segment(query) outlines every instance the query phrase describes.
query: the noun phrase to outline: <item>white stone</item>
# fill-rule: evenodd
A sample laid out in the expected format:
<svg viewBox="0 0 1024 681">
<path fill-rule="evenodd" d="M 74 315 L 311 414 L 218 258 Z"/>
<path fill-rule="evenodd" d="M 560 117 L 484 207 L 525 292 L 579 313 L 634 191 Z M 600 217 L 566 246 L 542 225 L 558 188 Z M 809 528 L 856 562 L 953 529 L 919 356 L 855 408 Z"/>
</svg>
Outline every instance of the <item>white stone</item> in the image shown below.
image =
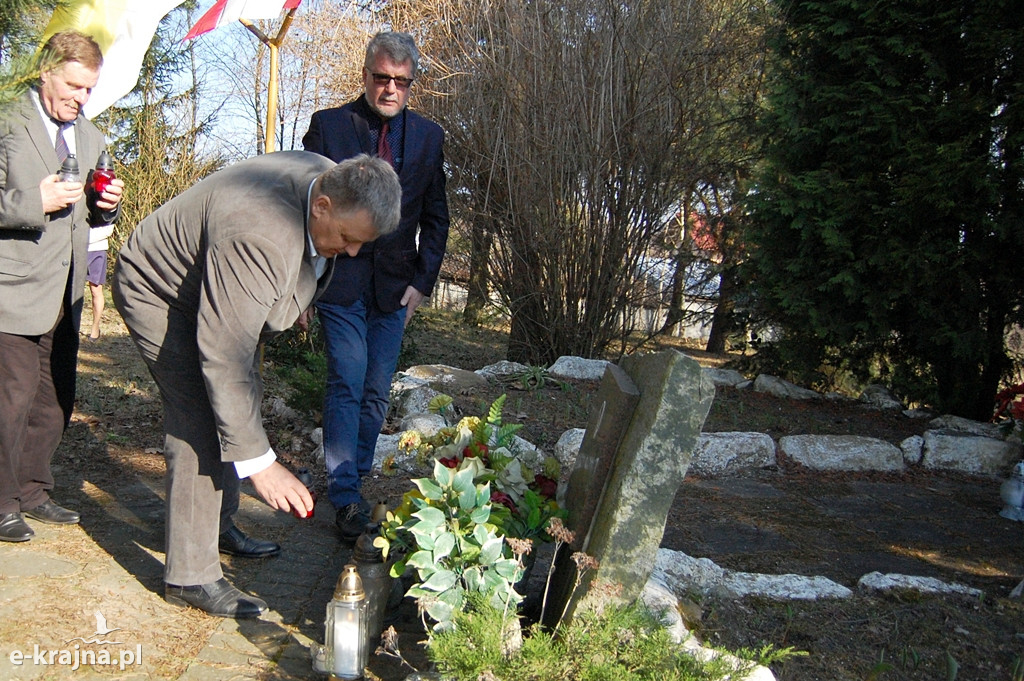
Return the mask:
<svg viewBox="0 0 1024 681">
<path fill-rule="evenodd" d="M 755 665 L 751 662 L 743 660 L 729 653 L 704 647 L 692 636 L 682 644 L 684 652 L 705 663 L 720 659 L 729 665 L 735 674 L 728 674 L 724 677 L 724 681 L 776 681 L 776 677 L 767 667 Z"/>
<path fill-rule="evenodd" d="M 902 470 L 904 466 L 902 451 L 892 444 L 880 439 L 861 436 L 835 435 L 796 435 L 779 438 L 779 450 L 788 457 L 803 465 L 816 470 L 872 470 L 889 471 Z"/>
<path fill-rule="evenodd" d="M 722 386 L 735 387 L 747 380 L 740 372 L 730 369 L 725 369 L 714 367 L 707 367 L 702 370 L 713 382 L 717 386 Z"/>
<path fill-rule="evenodd" d="M 775 677 L 767 667 L 755 666 L 728 653 L 704 647 L 694 634 L 687 629 L 681 614 L 679 600 L 670 588 L 652 576 L 645 585 L 640 597 L 646 606 L 653 612 L 659 613 L 672 641 L 682 646 L 685 653 L 705 662 L 720 658 L 729 664 L 731 668 L 737 675 L 724 677 L 738 681 L 775 681 Z"/>
<path fill-rule="evenodd" d="M 1020 441 L 996 439 L 968 434 L 964 432 L 929 430 L 924 433 L 922 464 L 927 468 L 936 469 L 949 469 L 974 474 L 1004 475 L 1015 462 L 1021 458 L 1022 445 Z"/>
<path fill-rule="evenodd" d="M 924 593 L 937 593 L 956 594 L 979 598 L 984 595 L 984 591 L 971 587 L 955 583 L 947 583 L 934 578 L 896 574 L 883 574 L 879 572 L 872 572 L 863 576 L 858 582 L 858 588 L 864 590 L 881 591 L 897 589 L 909 589 Z"/>
<path fill-rule="evenodd" d="M 929 422 L 929 426 L 935 430 L 946 430 L 967 433 L 972 435 L 997 439 L 1004 439 L 1004 435 L 997 424 L 977 421 L 953 415 L 942 415 Z"/>
<path fill-rule="evenodd" d="M 574 428 L 565 431 L 559 438 L 554 447 L 553 456 L 558 460 L 565 471 L 571 471 L 574 465 L 586 432 L 584 428 Z"/>
<path fill-rule="evenodd" d="M 401 434 L 397 433 L 394 434 L 383 434 L 378 437 L 373 460 L 373 470 L 381 470 L 387 457 L 393 457 L 392 465 L 397 469 L 409 473 L 418 473 L 421 468 L 418 463 L 416 454 L 411 452 L 403 452 L 398 449 L 398 444 Z"/>
<path fill-rule="evenodd" d="M 805 400 L 810 399 L 821 399 L 821 395 L 813 390 L 803 388 L 782 379 L 768 375 L 762 374 L 755 379 L 753 387 L 755 391 L 769 394 L 780 397 Z"/>
<path fill-rule="evenodd" d="M 887 411 L 902 411 L 904 407 L 892 394 L 884 385 L 876 384 L 870 384 L 864 388 L 859 398 L 860 401 L 876 409 Z"/>
<path fill-rule="evenodd" d="M 445 365 L 436 364 L 434 365 L 420 365 L 409 367 L 404 373 L 408 376 L 425 380 L 433 387 L 450 394 L 456 394 L 476 388 L 482 388 L 487 386 L 487 378 L 477 373 Z"/>
<path fill-rule="evenodd" d="M 651 575 L 676 594 L 684 594 L 695 592 L 705 595 L 719 591 L 726 571 L 708 558 L 694 558 L 682 552 L 663 548 L 659 548 L 657 552 Z"/>
<path fill-rule="evenodd" d="M 645 585 L 640 597 L 649 610 L 660 615 L 662 623 L 667 630 L 673 642 L 680 644 L 689 637 L 689 632 L 686 627 L 679 609 L 679 601 L 675 594 L 665 585 L 652 576 Z"/>
<path fill-rule="evenodd" d="M 399 426 L 399 431 L 415 430 L 420 432 L 422 436 L 429 437 L 435 435 L 438 431 L 447 426 L 447 423 L 444 417 L 438 414 L 430 413 L 419 413 L 407 416 L 400 421 Z"/>
<path fill-rule="evenodd" d="M 913 435 L 900 442 L 900 448 L 903 454 L 904 462 L 909 465 L 919 465 L 922 459 L 924 438 L 919 435 Z"/>
<path fill-rule="evenodd" d="M 611 363 L 604 360 L 588 359 L 571 356 L 561 356 L 547 370 L 551 376 L 561 378 L 596 380 L 601 379 L 604 374 L 606 366 Z"/>
<path fill-rule="evenodd" d="M 738 598 L 754 595 L 758 595 L 775 600 L 817 600 L 823 598 L 848 598 L 854 593 L 848 588 L 821 576 L 807 577 L 793 574 L 771 575 L 726 571 L 721 588 L 725 594 Z"/>
<path fill-rule="evenodd" d="M 701 433 L 693 453 L 693 457 L 688 472 L 695 475 L 709 476 L 771 466 L 776 463 L 776 448 L 773 440 L 768 434 L 752 432 L 719 432 L 717 433 Z"/>
<path fill-rule="evenodd" d="M 517 377 L 529 371 L 530 367 L 520 363 L 503 360 L 496 363 L 489 365 L 477 370 L 476 373 L 488 379 L 499 379 L 513 377 Z"/>
<path fill-rule="evenodd" d="M 393 377 L 391 387 L 392 396 L 417 387 L 429 385 L 429 382 L 420 378 L 409 376 L 402 372 L 398 372 Z"/>
<path fill-rule="evenodd" d="M 522 464 L 535 471 L 539 471 L 546 456 L 544 452 L 536 447 L 534 444 L 516 435 L 513 438 L 510 448 L 516 455 Z"/>
<path fill-rule="evenodd" d="M 392 403 L 396 415 L 399 419 L 418 414 L 429 413 L 428 406 L 431 400 L 440 393 L 424 383 L 396 393 L 392 391 Z"/>
</svg>

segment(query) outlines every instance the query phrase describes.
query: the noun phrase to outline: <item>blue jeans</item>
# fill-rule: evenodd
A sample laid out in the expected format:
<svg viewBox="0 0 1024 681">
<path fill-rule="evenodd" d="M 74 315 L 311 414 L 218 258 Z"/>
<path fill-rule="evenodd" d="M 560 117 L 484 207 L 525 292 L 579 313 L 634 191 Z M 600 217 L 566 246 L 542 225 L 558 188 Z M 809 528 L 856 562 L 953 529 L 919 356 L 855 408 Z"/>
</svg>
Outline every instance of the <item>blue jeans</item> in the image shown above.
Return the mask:
<svg viewBox="0 0 1024 681">
<path fill-rule="evenodd" d="M 373 304 L 360 300 L 350 306 L 321 303 L 317 304 L 326 344 L 328 373 L 323 415 L 323 442 L 328 479 L 328 497 L 337 510 L 361 500 L 361 478 L 371 470 L 377 438 L 388 409 L 391 382 L 401 347 L 406 311 L 404 307 L 392 313 L 384 314 Z"/>
</svg>

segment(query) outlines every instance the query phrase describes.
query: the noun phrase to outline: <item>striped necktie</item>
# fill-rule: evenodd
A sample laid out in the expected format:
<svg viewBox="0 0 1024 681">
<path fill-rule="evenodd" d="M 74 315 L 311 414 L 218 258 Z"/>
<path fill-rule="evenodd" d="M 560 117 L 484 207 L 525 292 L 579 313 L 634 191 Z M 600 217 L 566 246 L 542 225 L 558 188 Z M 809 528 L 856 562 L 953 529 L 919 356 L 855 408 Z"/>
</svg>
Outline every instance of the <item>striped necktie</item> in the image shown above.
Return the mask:
<svg viewBox="0 0 1024 681">
<path fill-rule="evenodd" d="M 69 156 L 70 152 L 64 134 L 64 130 L 71 124 L 63 122 L 58 122 L 55 144 L 55 149 L 59 163 L 62 163 Z"/>
</svg>

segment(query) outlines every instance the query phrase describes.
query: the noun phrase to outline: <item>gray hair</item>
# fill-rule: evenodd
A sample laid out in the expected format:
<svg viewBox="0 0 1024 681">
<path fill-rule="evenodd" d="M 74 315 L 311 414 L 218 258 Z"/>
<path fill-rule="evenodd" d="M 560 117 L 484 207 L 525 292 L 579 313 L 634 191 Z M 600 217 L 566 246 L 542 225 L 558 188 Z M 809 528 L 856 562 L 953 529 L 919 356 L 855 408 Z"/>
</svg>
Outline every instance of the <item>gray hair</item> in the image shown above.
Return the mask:
<svg viewBox="0 0 1024 681">
<path fill-rule="evenodd" d="M 319 192 L 330 199 L 337 212 L 364 209 L 368 211 L 379 238 L 397 230 L 401 215 L 401 186 L 396 173 L 388 162 L 365 153 L 343 161 L 321 174 Z"/>
<path fill-rule="evenodd" d="M 378 55 L 382 53 L 398 64 L 402 64 L 411 60 L 412 70 L 412 77 L 416 77 L 419 72 L 419 52 L 411 34 L 402 32 L 378 32 L 367 45 L 364 65 L 367 69 L 371 68 Z"/>
</svg>

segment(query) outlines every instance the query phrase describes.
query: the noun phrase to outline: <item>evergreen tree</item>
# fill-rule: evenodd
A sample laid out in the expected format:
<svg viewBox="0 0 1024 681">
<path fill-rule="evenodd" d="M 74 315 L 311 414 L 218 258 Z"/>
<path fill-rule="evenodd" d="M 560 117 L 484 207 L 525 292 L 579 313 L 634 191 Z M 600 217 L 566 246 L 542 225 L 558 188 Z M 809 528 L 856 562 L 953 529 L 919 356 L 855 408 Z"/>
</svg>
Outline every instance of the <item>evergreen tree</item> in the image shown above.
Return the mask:
<svg viewBox="0 0 1024 681">
<path fill-rule="evenodd" d="M 768 158 L 751 201 L 752 219 L 747 279 L 756 293 L 759 310 L 779 329 L 778 355 L 794 375 L 816 369 L 821 360 L 850 367 L 861 376 L 886 379 L 903 397 L 930 402 L 945 412 L 983 419 L 991 415 L 994 393 L 1011 366 L 1004 342 L 1007 325 L 1020 321 L 1024 289 L 1024 230 L 1021 209 L 1024 198 L 1024 64 L 1024 13 L 1016 0 L 825 0 L 821 2 L 779 0 L 786 24 L 773 38 L 774 61 L 764 122 L 770 138 Z"/>
<path fill-rule="evenodd" d="M 13 101 L 35 82 L 40 72 L 35 56 L 39 35 L 50 15 L 55 3 L 44 0 L 0 0 L 0 106 Z"/>
</svg>

